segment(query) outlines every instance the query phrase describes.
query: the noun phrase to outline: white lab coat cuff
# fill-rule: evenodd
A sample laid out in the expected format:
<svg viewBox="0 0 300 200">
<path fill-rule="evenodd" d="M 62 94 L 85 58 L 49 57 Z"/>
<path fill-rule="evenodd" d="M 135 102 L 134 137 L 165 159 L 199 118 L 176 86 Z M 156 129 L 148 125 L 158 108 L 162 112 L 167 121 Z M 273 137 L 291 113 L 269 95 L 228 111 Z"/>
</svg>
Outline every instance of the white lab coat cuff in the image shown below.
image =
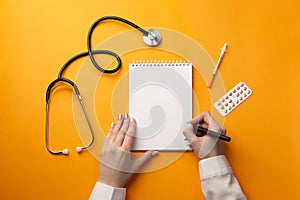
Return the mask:
<svg viewBox="0 0 300 200">
<path fill-rule="evenodd" d="M 100 182 L 96 182 L 96 183 L 92 192 L 90 196 L 89 200 L 125 200 L 126 192 L 126 188 L 115 188 L 111 186 L 104 184 Z"/>
<path fill-rule="evenodd" d="M 221 156 L 217 156 L 205 159 L 199 161 L 199 169 L 201 181 L 202 180 L 210 178 L 217 176 L 221 176 L 227 174 L 232 173 L 232 170 L 225 156 L 223 155 L 219 155 Z"/>
</svg>

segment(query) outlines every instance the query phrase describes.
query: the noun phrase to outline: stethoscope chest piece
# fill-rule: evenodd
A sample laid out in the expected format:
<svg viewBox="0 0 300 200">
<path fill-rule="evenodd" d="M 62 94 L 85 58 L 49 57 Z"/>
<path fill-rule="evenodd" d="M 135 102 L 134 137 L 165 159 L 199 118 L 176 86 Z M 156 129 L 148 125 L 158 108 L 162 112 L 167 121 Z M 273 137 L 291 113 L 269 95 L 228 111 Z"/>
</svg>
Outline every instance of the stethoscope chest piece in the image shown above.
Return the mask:
<svg viewBox="0 0 300 200">
<path fill-rule="evenodd" d="M 148 32 L 150 34 L 143 34 L 143 39 L 145 44 L 152 47 L 157 46 L 161 41 L 161 36 L 159 32 L 153 29 L 152 29 L 148 30 Z"/>
</svg>

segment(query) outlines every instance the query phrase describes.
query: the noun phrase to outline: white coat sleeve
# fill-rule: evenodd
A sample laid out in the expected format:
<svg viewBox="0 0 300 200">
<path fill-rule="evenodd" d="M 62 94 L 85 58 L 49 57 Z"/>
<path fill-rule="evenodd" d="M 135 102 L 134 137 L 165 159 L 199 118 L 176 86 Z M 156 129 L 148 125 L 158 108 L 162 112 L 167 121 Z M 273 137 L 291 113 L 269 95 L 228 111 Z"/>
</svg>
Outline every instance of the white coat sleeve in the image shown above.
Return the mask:
<svg viewBox="0 0 300 200">
<path fill-rule="evenodd" d="M 126 188 L 115 188 L 111 186 L 98 182 L 96 182 L 96 183 L 91 194 L 89 198 L 89 200 L 125 200 L 126 194 Z"/>
<path fill-rule="evenodd" d="M 221 155 L 205 159 L 199 161 L 199 169 L 202 188 L 202 192 L 207 200 L 245 200 L 247 199 L 242 190 L 236 178 L 233 174 L 232 170 L 225 156 Z"/>
</svg>

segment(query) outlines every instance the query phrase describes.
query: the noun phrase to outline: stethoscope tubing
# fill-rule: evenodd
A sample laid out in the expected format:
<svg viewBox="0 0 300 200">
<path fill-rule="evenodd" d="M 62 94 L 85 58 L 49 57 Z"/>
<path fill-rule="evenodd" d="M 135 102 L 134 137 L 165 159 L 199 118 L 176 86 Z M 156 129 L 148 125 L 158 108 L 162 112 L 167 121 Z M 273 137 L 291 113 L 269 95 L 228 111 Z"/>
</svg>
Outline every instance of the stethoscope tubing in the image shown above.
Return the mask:
<svg viewBox="0 0 300 200">
<path fill-rule="evenodd" d="M 45 135 L 45 141 L 47 150 L 52 154 L 68 154 L 68 150 L 66 149 L 59 151 L 55 151 L 50 148 L 49 141 L 49 113 L 51 93 L 52 89 L 57 83 L 62 82 L 67 83 L 72 86 L 80 104 L 89 127 L 92 139 L 90 143 L 83 147 L 79 147 L 79 152 L 84 149 L 91 147 L 95 139 L 95 135 L 92 126 L 82 99 L 77 85 L 69 79 L 62 77 L 67 68 L 75 61 L 83 57 L 88 56 L 93 64 L 99 71 L 103 73 L 110 74 L 114 73 L 120 70 L 122 63 L 121 58 L 115 53 L 111 51 L 107 50 L 92 50 L 92 44 L 91 44 L 93 32 L 97 26 L 103 21 L 108 20 L 114 20 L 122 22 L 127 24 L 138 30 L 144 34 L 142 35 L 149 35 L 150 33 L 139 26 L 123 18 L 115 16 L 106 16 L 101 18 L 100 18 L 93 23 L 90 28 L 88 33 L 87 42 L 87 47 L 88 51 L 80 53 L 76 55 L 71 58 L 63 65 L 58 74 L 58 78 L 51 82 L 48 87 L 46 93 L 46 112 Z M 112 69 L 105 69 L 98 65 L 94 57 L 95 54 L 104 54 L 113 56 L 116 59 L 118 63 L 116 67 Z"/>
</svg>

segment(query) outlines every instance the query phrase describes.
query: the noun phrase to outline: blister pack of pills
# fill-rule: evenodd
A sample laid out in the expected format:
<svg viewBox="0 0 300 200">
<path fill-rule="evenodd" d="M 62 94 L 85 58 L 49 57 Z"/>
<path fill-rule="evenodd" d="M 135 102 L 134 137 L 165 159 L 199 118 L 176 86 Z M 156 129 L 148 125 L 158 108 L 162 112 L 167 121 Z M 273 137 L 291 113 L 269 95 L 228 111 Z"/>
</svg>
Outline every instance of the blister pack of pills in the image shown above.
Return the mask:
<svg viewBox="0 0 300 200">
<path fill-rule="evenodd" d="M 217 101 L 214 104 L 215 107 L 219 112 L 222 116 L 226 116 L 236 108 L 250 96 L 251 96 L 252 92 L 252 91 L 244 82 L 240 82 L 235 86 L 228 92 L 222 97 Z"/>
</svg>

